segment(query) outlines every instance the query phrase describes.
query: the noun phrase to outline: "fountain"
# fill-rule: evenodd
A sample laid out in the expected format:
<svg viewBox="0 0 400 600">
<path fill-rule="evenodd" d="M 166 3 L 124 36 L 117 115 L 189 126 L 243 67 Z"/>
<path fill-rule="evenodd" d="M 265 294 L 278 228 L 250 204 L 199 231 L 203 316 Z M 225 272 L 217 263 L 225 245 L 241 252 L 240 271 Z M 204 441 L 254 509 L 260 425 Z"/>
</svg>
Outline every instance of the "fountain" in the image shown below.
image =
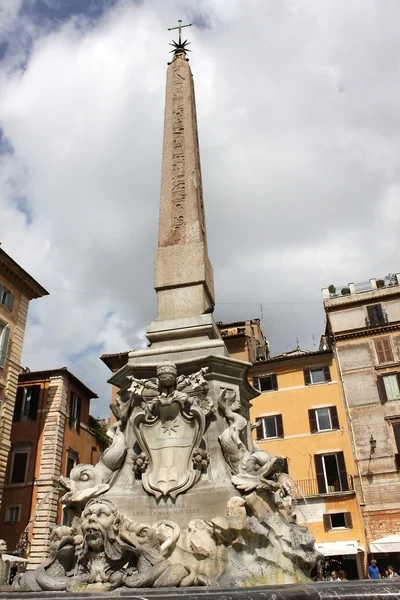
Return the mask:
<svg viewBox="0 0 400 600">
<path fill-rule="evenodd" d="M 155 259 L 155 285 L 158 301 L 158 318 L 147 326 L 148 348 L 130 353 L 128 363 L 109 380 L 120 389 L 117 401 L 111 406 L 115 419 L 108 432 L 111 443 L 96 465 L 78 464 L 60 483 L 69 524 L 56 527 L 51 533 L 49 556 L 36 570 L 16 576 L 12 592 L 52 592 L 51 597 L 73 598 L 81 592 L 119 593 L 131 597 L 150 597 L 163 587 L 162 597 L 180 595 L 176 588 L 187 588 L 186 597 L 213 596 L 213 588 L 230 588 L 229 597 L 246 598 L 244 587 L 300 582 L 294 597 L 319 597 L 306 583 L 319 556 L 307 528 L 297 525 L 292 494 L 294 483 L 283 470 L 283 459 L 259 449 L 253 439 L 249 413 L 251 400 L 259 394 L 249 383 L 246 374 L 249 363 L 230 358 L 213 318 L 214 292 L 212 268 L 208 258 L 193 81 L 179 24 L 179 41 L 174 43 L 174 57 L 168 66 L 158 250 Z M 251 598 L 267 597 L 267 588 L 252 589 Z M 281 588 L 271 588 L 271 597 L 286 595 Z M 190 588 L 196 587 L 195 596 L 191 596 Z"/>
</svg>

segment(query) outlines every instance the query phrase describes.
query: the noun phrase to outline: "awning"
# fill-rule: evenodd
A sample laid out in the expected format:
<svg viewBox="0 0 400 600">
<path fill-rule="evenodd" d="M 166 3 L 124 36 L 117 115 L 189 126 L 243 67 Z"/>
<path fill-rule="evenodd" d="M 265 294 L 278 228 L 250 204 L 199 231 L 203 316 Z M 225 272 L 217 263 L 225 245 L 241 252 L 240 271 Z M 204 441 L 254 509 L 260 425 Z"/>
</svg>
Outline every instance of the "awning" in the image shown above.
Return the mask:
<svg viewBox="0 0 400 600">
<path fill-rule="evenodd" d="M 8 561 L 11 563 L 26 563 L 27 561 L 27 559 L 20 557 L 4 553 L 2 554 L 2 558 L 4 561 Z"/>
<path fill-rule="evenodd" d="M 400 553 L 400 533 L 396 533 L 373 541 L 369 544 L 370 553 Z"/>
<path fill-rule="evenodd" d="M 353 541 L 329 542 L 320 543 L 316 543 L 315 546 L 317 551 L 325 556 L 348 555 L 356 554 L 360 551 L 364 551 L 364 549 L 358 545 L 358 541 Z"/>
</svg>

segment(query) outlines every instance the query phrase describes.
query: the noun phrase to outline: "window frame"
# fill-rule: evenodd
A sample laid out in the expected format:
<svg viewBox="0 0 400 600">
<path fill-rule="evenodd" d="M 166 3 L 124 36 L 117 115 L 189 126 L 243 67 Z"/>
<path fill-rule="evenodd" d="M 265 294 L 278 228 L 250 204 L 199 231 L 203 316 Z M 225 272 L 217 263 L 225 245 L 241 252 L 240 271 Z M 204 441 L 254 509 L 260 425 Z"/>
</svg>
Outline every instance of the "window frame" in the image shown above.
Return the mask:
<svg viewBox="0 0 400 600">
<path fill-rule="evenodd" d="M 283 419 L 281 414 L 277 414 L 273 415 L 267 415 L 261 416 L 256 419 L 256 423 L 258 423 L 256 430 L 257 436 L 257 440 L 273 440 L 280 439 L 284 438 Z M 265 437 L 266 430 L 264 421 L 267 419 L 275 419 L 275 424 L 276 436 Z"/>
<path fill-rule="evenodd" d="M 352 517 L 351 512 L 347 511 L 342 512 L 332 513 L 323 513 L 323 519 L 324 527 L 325 531 L 333 531 L 351 529 L 353 528 Z M 334 527 L 332 523 L 332 516 L 339 515 L 343 515 L 344 522 L 344 526 Z"/>
<path fill-rule="evenodd" d="M 391 341 L 391 336 L 386 336 L 388 337 L 384 337 L 378 338 L 373 340 L 376 357 L 379 365 L 388 363 L 395 362 L 395 358 Z M 380 360 L 380 357 L 383 357 L 383 360 Z M 386 343 L 386 348 L 384 347 Z M 389 356 L 389 358 L 386 357 Z"/>
<path fill-rule="evenodd" d="M 10 312 L 13 310 L 15 297 L 13 292 L 6 286 L 0 282 L 0 305 L 5 306 Z"/>
<path fill-rule="evenodd" d="M 388 401 L 396 401 L 400 400 L 400 372 L 388 372 L 378 375 L 377 376 L 377 386 L 380 399 L 382 404 Z M 395 398 L 391 398 L 389 399 L 387 394 L 386 387 L 384 381 L 384 377 L 395 376 L 397 380 L 397 383 L 399 391 L 399 395 Z"/>
<path fill-rule="evenodd" d="M 72 390 L 70 394 L 69 413 L 69 428 L 74 429 L 79 433 L 80 432 L 81 410 L 81 406 L 82 402 L 81 397 Z M 76 410 L 73 409 L 76 405 Z M 76 398 L 76 403 L 74 402 Z"/>
<path fill-rule="evenodd" d="M 316 407 L 308 410 L 309 423 L 310 427 L 310 434 L 323 433 L 333 431 L 340 429 L 337 408 L 334 404 L 330 406 L 326 406 Z M 317 416 L 317 410 L 329 409 L 329 416 L 331 425 L 331 429 L 319 429 L 319 426 Z"/>
<path fill-rule="evenodd" d="M 10 328 L 8 324 L 0 319 L 0 368 L 5 368 L 7 360 L 10 342 Z"/>
<path fill-rule="evenodd" d="M 314 454 L 315 470 L 319 494 L 326 494 L 349 491 L 348 475 L 343 451 L 336 452 L 329 452 L 317 454 Z M 325 457 L 334 455 L 336 459 L 337 477 L 336 481 L 340 482 L 340 489 L 329 490 L 330 487 L 326 470 Z"/>
<path fill-rule="evenodd" d="M 319 385 L 323 385 L 331 382 L 332 381 L 330 369 L 329 365 L 317 365 L 315 366 L 310 366 L 303 369 L 304 383 L 307 386 Z M 312 371 L 316 371 L 318 370 L 323 372 L 324 381 L 316 382 L 312 382 L 312 374 L 311 376 Z"/>
<path fill-rule="evenodd" d="M 8 480 L 8 484 L 14 486 L 19 486 L 26 485 L 29 464 L 30 452 L 30 447 L 22 446 L 13 448 L 11 457 L 10 470 Z M 14 468 L 15 464 L 15 458 L 17 454 L 26 454 L 27 456 L 25 465 L 25 469 L 23 481 L 13 481 Z"/>
<path fill-rule="evenodd" d="M 6 509 L 6 512 L 4 522 L 12 524 L 17 523 L 19 523 L 21 520 L 22 504 L 17 504 L 19 505 L 8 505 Z M 18 510 L 17 519 L 11 519 L 11 510 L 12 510 L 14 509 Z"/>
<path fill-rule="evenodd" d="M 366 306 L 367 317 L 365 317 L 366 327 L 378 327 L 387 324 L 388 322 L 387 314 L 381 303 L 371 304 Z"/>
<path fill-rule="evenodd" d="M 253 377 L 253 387 L 262 393 L 266 393 L 274 391 L 276 391 L 279 389 L 278 385 L 277 374 L 275 373 L 267 373 L 269 374 L 264 374 L 256 376 Z M 261 380 L 265 379 L 269 379 L 267 378 L 271 378 L 271 388 L 269 389 L 262 389 L 262 387 Z"/>
</svg>

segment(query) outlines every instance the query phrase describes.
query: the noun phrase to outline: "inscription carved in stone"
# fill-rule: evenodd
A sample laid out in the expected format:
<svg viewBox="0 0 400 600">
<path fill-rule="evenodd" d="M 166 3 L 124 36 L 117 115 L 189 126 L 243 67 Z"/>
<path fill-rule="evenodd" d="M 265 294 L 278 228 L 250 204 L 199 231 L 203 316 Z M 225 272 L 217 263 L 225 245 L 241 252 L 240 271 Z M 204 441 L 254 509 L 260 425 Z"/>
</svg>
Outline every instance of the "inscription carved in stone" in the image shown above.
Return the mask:
<svg viewBox="0 0 400 600">
<path fill-rule="evenodd" d="M 183 88 L 183 78 L 181 64 L 184 58 L 178 55 L 174 61 L 173 72 L 173 114 L 172 118 L 173 130 L 172 175 L 172 185 L 171 192 L 172 206 L 171 210 L 173 242 L 183 242 L 184 238 L 186 218 L 186 209 L 185 205 L 186 197 L 185 164 L 184 115 Z"/>
</svg>

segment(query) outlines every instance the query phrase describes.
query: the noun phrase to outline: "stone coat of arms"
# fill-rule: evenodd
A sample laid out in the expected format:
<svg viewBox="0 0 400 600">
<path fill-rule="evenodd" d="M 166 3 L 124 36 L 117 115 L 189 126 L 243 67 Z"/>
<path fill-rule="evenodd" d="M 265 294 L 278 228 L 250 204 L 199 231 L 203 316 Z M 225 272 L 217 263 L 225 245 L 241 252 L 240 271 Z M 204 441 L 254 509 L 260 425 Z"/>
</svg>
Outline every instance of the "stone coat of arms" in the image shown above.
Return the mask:
<svg viewBox="0 0 400 600">
<path fill-rule="evenodd" d="M 169 496 L 174 499 L 179 494 L 185 491 L 197 482 L 208 463 L 208 453 L 201 446 L 206 425 L 206 416 L 215 411 L 211 399 L 207 397 L 208 387 L 204 377 L 207 368 L 190 375 L 177 377 L 177 369 L 173 363 L 165 362 L 158 366 L 156 379 L 142 380 L 131 377 L 132 382 L 130 387 L 131 401 L 134 407 L 131 420 L 136 438 L 141 450 L 137 463 L 142 467 L 142 483 L 145 490 L 157 498 Z M 137 474 L 139 470 L 134 459 L 134 467 Z"/>
</svg>

